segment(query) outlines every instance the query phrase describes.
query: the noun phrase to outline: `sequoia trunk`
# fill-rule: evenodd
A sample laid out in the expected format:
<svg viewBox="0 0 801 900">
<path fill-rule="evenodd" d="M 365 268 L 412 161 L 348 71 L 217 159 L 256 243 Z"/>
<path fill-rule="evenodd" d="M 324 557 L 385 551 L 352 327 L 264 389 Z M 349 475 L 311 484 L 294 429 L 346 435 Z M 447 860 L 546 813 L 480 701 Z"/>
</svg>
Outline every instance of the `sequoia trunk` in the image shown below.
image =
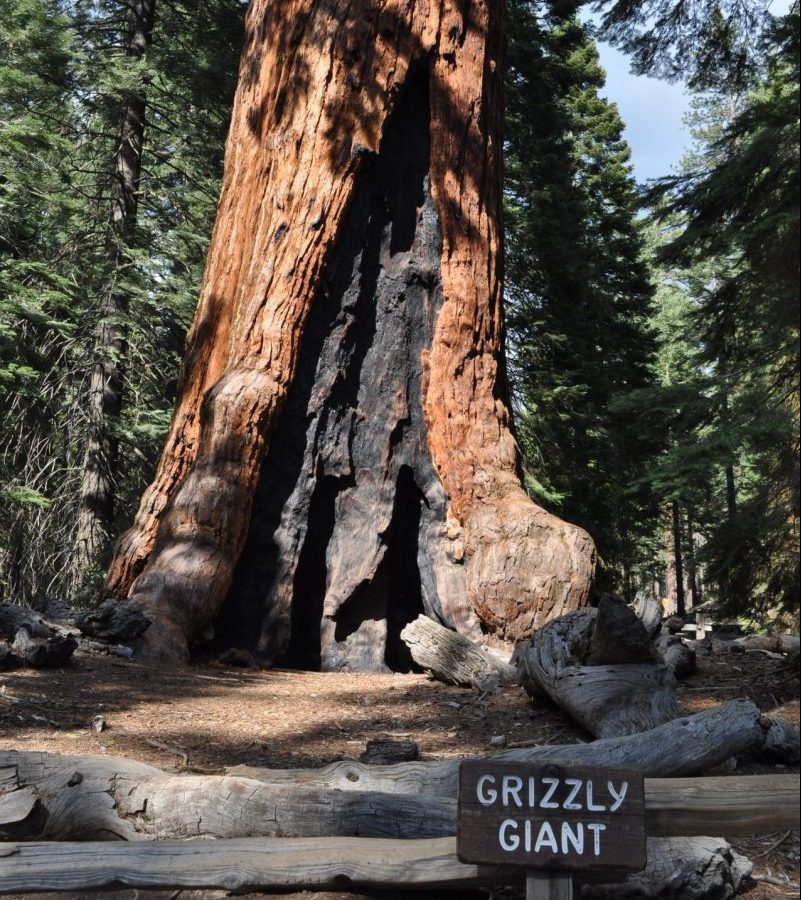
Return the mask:
<svg viewBox="0 0 801 900">
<path fill-rule="evenodd" d="M 118 545 L 106 586 L 152 619 L 141 650 L 180 657 L 220 614 L 218 628 L 224 641 L 253 648 L 261 658 L 325 668 L 403 668 L 410 663 L 399 631 L 422 612 L 474 638 L 489 629 L 513 640 L 587 601 L 594 568 L 590 537 L 532 504 L 522 489 L 504 389 L 501 310 L 501 107 L 503 4 L 442 0 L 407 5 L 385 0 L 254 0 L 248 14 L 245 45 L 227 150 L 224 184 L 198 312 L 190 334 L 178 404 L 156 479 L 145 494 L 136 522 Z"/>
</svg>

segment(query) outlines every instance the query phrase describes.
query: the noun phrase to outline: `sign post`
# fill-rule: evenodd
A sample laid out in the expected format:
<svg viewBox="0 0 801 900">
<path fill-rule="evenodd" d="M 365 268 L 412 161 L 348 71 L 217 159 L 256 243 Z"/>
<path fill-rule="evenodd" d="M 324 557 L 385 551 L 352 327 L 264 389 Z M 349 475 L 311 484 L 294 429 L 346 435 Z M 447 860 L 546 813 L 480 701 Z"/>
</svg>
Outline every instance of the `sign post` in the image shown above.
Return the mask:
<svg viewBox="0 0 801 900">
<path fill-rule="evenodd" d="M 571 900 L 573 873 L 603 873 L 620 875 L 645 868 L 646 857 L 644 780 L 640 773 L 631 770 L 549 764 L 529 764 L 491 760 L 469 760 L 460 765 L 457 837 L 457 855 L 462 862 L 513 865 L 527 868 L 527 900 Z"/>
<path fill-rule="evenodd" d="M 538 872 L 528 871 L 526 881 L 526 900 L 573 900 L 573 880 L 572 875 L 555 872 Z"/>
</svg>

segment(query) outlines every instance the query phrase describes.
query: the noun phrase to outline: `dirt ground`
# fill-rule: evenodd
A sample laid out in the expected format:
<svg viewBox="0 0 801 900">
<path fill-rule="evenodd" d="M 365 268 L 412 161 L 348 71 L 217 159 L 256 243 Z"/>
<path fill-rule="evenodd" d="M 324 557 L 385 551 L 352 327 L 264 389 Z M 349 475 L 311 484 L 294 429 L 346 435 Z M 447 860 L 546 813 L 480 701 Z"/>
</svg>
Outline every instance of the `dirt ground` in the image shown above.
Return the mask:
<svg viewBox="0 0 801 900">
<path fill-rule="evenodd" d="M 355 675 L 311 673 L 284 670 L 256 671 L 199 663 L 185 669 L 156 669 L 146 664 L 109 657 L 77 657 L 70 669 L 51 671 L 17 671 L 0 673 L 0 747 L 74 754 L 107 754 L 136 758 L 170 771 L 222 773 L 226 766 L 245 764 L 275 767 L 309 767 L 344 759 L 357 759 L 369 739 L 381 736 L 412 738 L 420 745 L 423 759 L 452 758 L 491 750 L 503 736 L 507 746 L 585 741 L 590 738 L 558 709 L 544 701 L 532 702 L 519 687 L 507 687 L 490 696 L 433 682 L 423 675 Z M 780 707 L 784 716 L 799 721 L 799 678 L 780 663 L 761 654 L 736 655 L 714 640 L 706 643 L 713 650 L 699 657 L 698 672 L 679 686 L 684 712 L 694 712 L 736 697 L 750 697 L 764 710 Z M 789 883 L 777 886 L 762 880 L 751 882 L 743 894 L 752 900 L 798 897 L 799 865 L 799 833 L 792 832 L 729 838 L 736 849 L 753 860 L 755 876 Z M 222 893 L 126 891 L 96 895 L 128 900 L 189 900 L 226 896 Z M 791 771 L 747 761 L 739 762 L 737 772 Z M 290 896 L 314 900 L 344 895 L 305 893 Z M 103 717 L 104 731 L 93 728 L 97 716 Z M 76 900 L 96 894 L 69 895 Z"/>
</svg>

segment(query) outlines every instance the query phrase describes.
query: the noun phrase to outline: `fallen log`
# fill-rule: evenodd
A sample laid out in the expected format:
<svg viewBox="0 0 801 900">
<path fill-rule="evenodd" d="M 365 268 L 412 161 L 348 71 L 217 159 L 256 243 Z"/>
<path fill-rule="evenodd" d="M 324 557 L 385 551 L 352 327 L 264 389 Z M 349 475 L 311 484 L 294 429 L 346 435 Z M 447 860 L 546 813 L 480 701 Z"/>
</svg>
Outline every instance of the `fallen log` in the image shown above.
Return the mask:
<svg viewBox="0 0 801 900">
<path fill-rule="evenodd" d="M 634 612 L 612 597 L 604 597 L 596 609 L 582 609 L 553 620 L 537 631 L 529 641 L 518 644 L 513 660 L 525 673 L 524 685 L 532 684 L 546 693 L 594 736 L 601 738 L 645 732 L 680 716 L 676 692 L 676 680 L 672 670 L 657 660 L 645 628 Z"/>
<path fill-rule="evenodd" d="M 794 655 L 800 653 L 801 639 L 797 636 L 786 634 L 752 634 L 738 638 L 731 642 L 731 650 L 745 652 L 751 650 L 757 650 L 784 655 Z"/>
<path fill-rule="evenodd" d="M 74 620 L 81 633 L 103 642 L 129 644 L 142 635 L 150 625 L 150 621 L 139 611 L 126 602 L 107 600 L 95 608 L 78 614 Z"/>
<path fill-rule="evenodd" d="M 655 597 L 643 594 L 639 594 L 635 599 L 634 610 L 635 613 L 642 623 L 649 637 L 653 639 L 658 635 L 662 627 L 664 616 L 664 611 L 661 602 Z"/>
<path fill-rule="evenodd" d="M 222 889 L 237 892 L 264 889 L 317 889 L 346 890 L 359 887 L 460 888 L 520 882 L 522 875 L 512 870 L 463 864 L 457 860 L 455 838 L 399 841 L 325 837 L 321 839 L 273 839 L 257 838 L 216 841 L 163 841 L 145 844 L 118 842 L 15 843 L 0 844 L 0 893 L 40 890 L 90 890 L 119 885 L 140 888 L 155 887 Z"/>
<path fill-rule="evenodd" d="M 0 836 L 23 838 L 102 837 L 112 843 L 0 843 L 0 892 L 48 889 L 93 889 L 120 883 L 138 887 L 216 887 L 232 890 L 296 888 L 404 887 L 461 888 L 516 881 L 520 875 L 506 870 L 464 866 L 455 859 L 455 839 L 421 840 L 418 835 L 432 831 L 452 836 L 456 820 L 455 788 L 450 798 L 353 790 L 354 780 L 344 775 L 351 792 L 284 783 L 276 785 L 233 776 L 172 776 L 136 761 L 103 757 L 63 757 L 13 751 L 0 753 Z M 648 835 L 700 834 L 713 827 L 734 835 L 799 826 L 799 775 L 687 779 L 645 779 Z M 587 886 L 581 895 L 591 899 L 732 897 L 743 867 L 722 838 L 705 838 L 695 841 L 649 841 L 649 869 L 617 886 Z M 352 840 L 325 834 L 329 828 L 339 835 L 351 828 L 354 835 L 385 833 L 414 835 L 413 840 Z M 314 834 L 317 838 L 241 838 L 198 842 L 185 839 L 255 833 L 272 835 Z M 703 714 L 684 720 L 683 729 L 697 732 L 698 719 L 713 720 Z M 597 744 L 635 743 L 644 735 Z M 121 845 L 115 837 L 135 842 Z"/>
<path fill-rule="evenodd" d="M 58 840 L 112 838 L 127 840 L 248 837 L 353 836 L 420 838 L 455 834 L 456 812 L 456 783 L 447 794 L 402 792 L 408 782 L 397 782 L 394 790 L 368 790 L 351 780 L 347 790 L 287 780 L 276 784 L 242 776 L 171 775 L 145 764 L 123 758 L 63 756 L 32 752 L 0 752 L 0 840 Z M 798 775 L 707 779 L 646 779 L 646 797 L 649 833 L 654 835 L 703 834 L 714 824 L 729 833 L 793 826 L 798 823 Z"/>
<path fill-rule="evenodd" d="M 307 786 L 266 784 L 247 778 L 231 776 L 174 776 L 135 760 L 114 757 L 68 756 L 10 751 L 0 753 L 0 780 L 13 783 L 0 796 L 0 840 L 157 839 L 324 836 L 355 836 L 413 838 L 434 837 L 454 833 L 455 795 L 451 798 L 379 792 L 326 790 Z"/>
<path fill-rule="evenodd" d="M 0 604 L 0 670 L 26 666 L 37 668 L 58 668 L 67 663 L 79 644 L 69 629 L 48 621 L 31 609 L 13 604 Z"/>
<path fill-rule="evenodd" d="M 763 722 L 768 726 L 762 750 L 762 754 L 769 760 L 787 764 L 797 763 L 801 760 L 800 737 L 799 726 L 780 715 L 769 715 L 763 717 Z"/>
<path fill-rule="evenodd" d="M 736 896 L 742 883 L 752 870 L 750 861 L 738 853 L 722 838 L 700 836 L 691 838 L 648 839 L 648 861 L 644 871 L 629 876 L 621 883 L 585 886 L 581 894 L 582 900 L 685 900 L 727 900 Z"/>
<path fill-rule="evenodd" d="M 13 604 L 0 604 L 0 670 L 22 667 L 43 668 L 56 668 L 67 664 L 74 655 L 90 655 L 107 654 L 128 658 L 134 653 L 128 644 L 147 629 L 149 622 L 142 614 L 132 609 L 127 603 L 108 601 L 96 609 L 75 614 L 64 605 L 57 602 L 48 603 L 48 609 L 56 613 L 57 619 L 46 616 L 30 608 Z"/>
<path fill-rule="evenodd" d="M 682 717 L 644 733 L 600 740 L 584 744 L 542 746 L 501 751 L 487 755 L 492 758 L 534 762 L 543 760 L 580 765 L 631 768 L 653 777 L 674 777 L 698 774 L 734 756 L 763 749 L 771 723 L 750 700 L 736 700 L 691 716 Z M 335 763 L 320 769 L 281 770 L 243 766 L 232 767 L 228 772 L 275 784 L 300 784 L 338 790 L 369 790 L 455 797 L 458 781 L 458 760 L 431 762 L 412 762 L 380 767 L 371 767 L 348 761 Z"/>
<path fill-rule="evenodd" d="M 238 893 L 261 890 L 308 889 L 343 891 L 353 889 L 416 888 L 464 890 L 483 886 L 520 884 L 525 870 L 460 863 L 456 856 L 456 838 L 402 841 L 327 837 L 314 839 L 243 838 L 219 841 L 166 841 L 145 844 L 120 842 L 0 843 L 0 890 L 4 894 L 43 890 L 95 890 L 124 884 L 132 888 L 223 889 Z M 733 896 L 750 867 L 749 861 L 735 853 L 723 838 L 648 839 L 648 868 L 618 884 L 584 885 L 581 896 L 590 900 L 707 900 L 711 897 L 723 900 Z"/>
<path fill-rule="evenodd" d="M 574 639 L 586 642 L 586 646 L 575 645 L 588 665 L 603 665 L 649 663 L 654 663 L 656 659 L 651 643 L 651 636 L 634 611 L 627 606 L 623 600 L 608 594 L 600 599 L 595 612 L 591 617 L 593 627 L 580 637 L 577 633 Z"/>
<path fill-rule="evenodd" d="M 697 659 L 695 650 L 689 646 L 681 636 L 664 633 L 659 635 L 654 642 L 654 646 L 665 664 L 673 673 L 677 681 L 695 674 Z"/>
<path fill-rule="evenodd" d="M 497 684 L 516 683 L 520 678 L 516 668 L 490 649 L 473 642 L 464 636 L 446 628 L 429 617 L 421 615 L 402 630 L 401 638 L 408 648 L 415 663 L 438 680 L 460 686 L 474 686 L 482 688 L 489 686 L 493 681 Z"/>
</svg>

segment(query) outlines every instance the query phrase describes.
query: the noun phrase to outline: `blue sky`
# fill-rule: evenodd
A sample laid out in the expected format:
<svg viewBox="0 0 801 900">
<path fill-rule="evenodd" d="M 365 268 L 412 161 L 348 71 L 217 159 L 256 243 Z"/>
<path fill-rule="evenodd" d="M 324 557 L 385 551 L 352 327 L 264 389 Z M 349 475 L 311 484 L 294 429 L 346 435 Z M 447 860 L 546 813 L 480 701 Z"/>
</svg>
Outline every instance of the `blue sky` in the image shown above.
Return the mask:
<svg viewBox="0 0 801 900">
<path fill-rule="evenodd" d="M 688 107 L 688 98 L 683 85 L 631 74 L 629 58 L 609 45 L 599 44 L 601 62 L 607 72 L 607 83 L 603 94 L 617 104 L 626 127 L 625 136 L 631 146 L 635 177 L 639 181 L 668 175 L 689 146 L 691 139 L 682 121 Z"/>
<path fill-rule="evenodd" d="M 599 44 L 601 62 L 607 72 L 607 84 L 603 94 L 617 103 L 626 128 L 625 135 L 631 147 L 635 178 L 640 181 L 669 175 L 690 145 L 691 139 L 683 121 L 689 102 L 684 86 L 632 74 L 628 57 L 606 44 Z M 792 0 L 772 0 L 766 5 L 775 16 L 788 13 Z M 595 17 L 588 13 L 587 18 L 591 20 Z"/>
</svg>

